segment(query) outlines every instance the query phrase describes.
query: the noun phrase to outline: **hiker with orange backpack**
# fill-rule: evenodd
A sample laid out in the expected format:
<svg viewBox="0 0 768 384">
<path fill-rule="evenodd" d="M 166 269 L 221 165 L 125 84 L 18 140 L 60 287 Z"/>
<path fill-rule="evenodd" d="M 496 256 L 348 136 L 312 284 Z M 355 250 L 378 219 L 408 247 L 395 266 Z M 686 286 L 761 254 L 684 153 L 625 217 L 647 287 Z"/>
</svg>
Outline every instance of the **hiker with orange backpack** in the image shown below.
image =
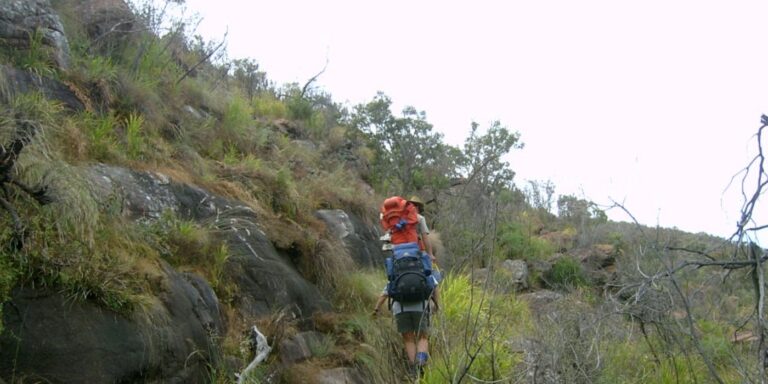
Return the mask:
<svg viewBox="0 0 768 384">
<path fill-rule="evenodd" d="M 381 226 L 389 233 L 392 246 L 392 255 L 385 260 L 388 282 L 374 307 L 373 316 L 377 315 L 382 304 L 389 299 L 391 310 L 395 317 L 398 331 L 402 335 L 410 369 L 421 373 L 429 358 L 428 334 L 431 312 L 439 309 L 439 299 L 435 293 L 438 282 L 432 275 L 432 266 L 431 255 L 420 249 L 418 231 L 419 219 L 418 210 L 414 204 L 398 196 L 394 196 L 385 200 L 381 208 Z M 434 304 L 434 308 L 430 309 L 430 299 Z"/>
</svg>

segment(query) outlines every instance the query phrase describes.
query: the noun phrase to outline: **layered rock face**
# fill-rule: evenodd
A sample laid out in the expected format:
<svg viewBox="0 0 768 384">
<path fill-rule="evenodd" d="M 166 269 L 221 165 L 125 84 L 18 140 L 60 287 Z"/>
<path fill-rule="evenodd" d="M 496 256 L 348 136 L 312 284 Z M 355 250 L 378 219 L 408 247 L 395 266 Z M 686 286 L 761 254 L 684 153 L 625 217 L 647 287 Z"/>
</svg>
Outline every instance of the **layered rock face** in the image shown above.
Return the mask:
<svg viewBox="0 0 768 384">
<path fill-rule="evenodd" d="M 52 8 L 49 0 L 0 0 L 0 44 L 12 50 L 45 49 L 50 51 L 51 59 L 58 68 L 67 68 L 69 64 L 69 45 L 59 16 Z M 34 44 L 43 45 L 35 48 Z"/>
</svg>

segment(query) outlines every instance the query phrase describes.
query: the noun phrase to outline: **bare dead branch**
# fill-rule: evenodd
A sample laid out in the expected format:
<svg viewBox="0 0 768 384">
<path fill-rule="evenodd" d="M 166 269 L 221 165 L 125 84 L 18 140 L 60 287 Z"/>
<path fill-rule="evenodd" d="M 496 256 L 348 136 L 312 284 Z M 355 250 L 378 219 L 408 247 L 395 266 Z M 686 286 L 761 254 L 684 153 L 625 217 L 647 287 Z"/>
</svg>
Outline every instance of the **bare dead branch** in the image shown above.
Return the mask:
<svg viewBox="0 0 768 384">
<path fill-rule="evenodd" d="M 329 62 L 328 56 L 327 58 L 326 56 L 326 61 L 324 66 L 321 71 L 312 77 L 305 83 L 299 96 L 300 98 L 304 98 L 311 84 L 319 78 L 326 70 L 328 66 Z"/>
<path fill-rule="evenodd" d="M 225 32 L 221 42 L 203 57 L 194 65 L 187 70 L 175 83 L 177 85 L 193 72 L 201 65 L 209 59 L 214 53 L 220 49 L 225 45 L 227 36 L 228 34 L 228 30 Z"/>
<path fill-rule="evenodd" d="M 682 247 L 666 247 L 667 250 L 674 251 L 681 251 L 693 254 L 697 254 L 702 256 L 710 260 L 715 261 L 715 257 L 714 257 L 710 255 L 705 252 L 700 251 Z"/>
</svg>

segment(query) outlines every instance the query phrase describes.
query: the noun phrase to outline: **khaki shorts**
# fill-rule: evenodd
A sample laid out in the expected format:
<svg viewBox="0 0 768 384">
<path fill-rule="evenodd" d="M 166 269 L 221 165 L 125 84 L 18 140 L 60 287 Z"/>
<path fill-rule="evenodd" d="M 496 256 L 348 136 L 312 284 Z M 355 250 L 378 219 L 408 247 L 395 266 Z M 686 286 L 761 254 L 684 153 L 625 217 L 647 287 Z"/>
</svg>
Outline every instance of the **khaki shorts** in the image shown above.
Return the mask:
<svg viewBox="0 0 768 384">
<path fill-rule="evenodd" d="M 422 334 L 421 333 L 427 334 L 429 330 L 429 312 L 401 312 L 395 316 L 398 332 L 402 334 L 410 332 Z"/>
</svg>

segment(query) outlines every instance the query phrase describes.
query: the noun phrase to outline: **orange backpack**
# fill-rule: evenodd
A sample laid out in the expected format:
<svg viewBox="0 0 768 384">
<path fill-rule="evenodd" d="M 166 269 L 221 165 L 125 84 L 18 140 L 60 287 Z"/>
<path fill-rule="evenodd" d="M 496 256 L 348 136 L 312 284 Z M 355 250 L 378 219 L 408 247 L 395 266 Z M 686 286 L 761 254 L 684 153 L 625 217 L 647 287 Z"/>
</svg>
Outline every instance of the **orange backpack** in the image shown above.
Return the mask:
<svg viewBox="0 0 768 384">
<path fill-rule="evenodd" d="M 418 220 L 418 213 L 416 207 L 411 203 L 399 196 L 394 196 L 389 198 L 385 199 L 380 209 L 381 224 L 384 230 L 389 232 L 391 236 L 391 243 L 394 244 L 412 243 L 419 242 L 417 230 Z"/>
</svg>

